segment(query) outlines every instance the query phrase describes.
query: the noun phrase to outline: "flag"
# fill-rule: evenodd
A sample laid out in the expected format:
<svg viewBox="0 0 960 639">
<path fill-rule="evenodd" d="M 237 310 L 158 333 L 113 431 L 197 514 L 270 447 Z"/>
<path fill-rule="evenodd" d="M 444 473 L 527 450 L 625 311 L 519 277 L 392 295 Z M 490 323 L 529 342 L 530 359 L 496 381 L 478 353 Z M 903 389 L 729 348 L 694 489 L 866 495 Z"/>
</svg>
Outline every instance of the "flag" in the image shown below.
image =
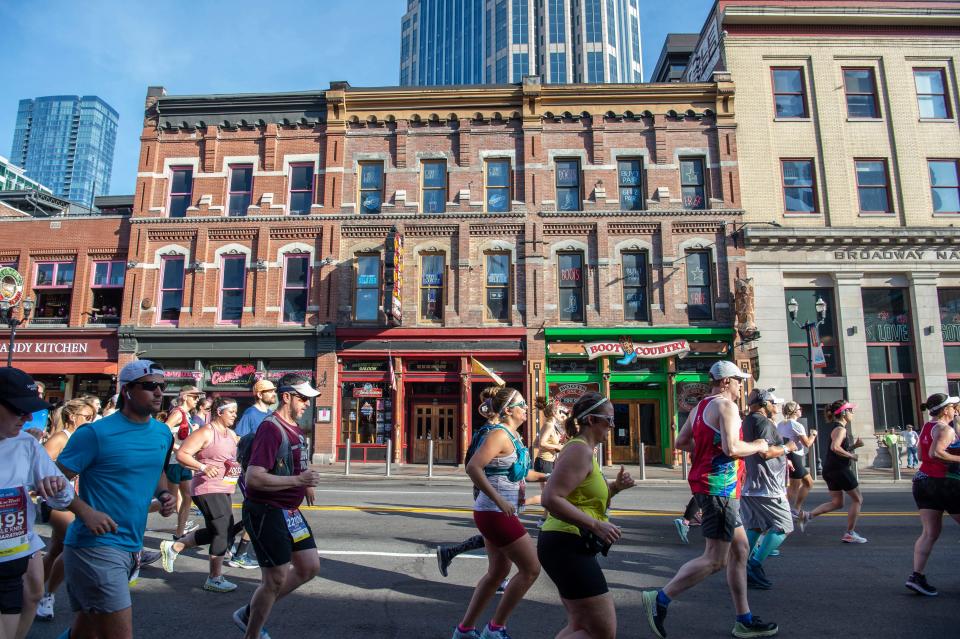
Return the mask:
<svg viewBox="0 0 960 639">
<path fill-rule="evenodd" d="M 811 327 L 812 353 L 812 368 L 816 369 L 825 368 L 827 365 L 822 345 L 817 327 Z"/>
<path fill-rule="evenodd" d="M 506 382 L 494 372 L 477 360 L 471 357 L 471 373 L 479 375 L 484 375 L 489 377 L 499 386 L 505 386 Z"/>
<path fill-rule="evenodd" d="M 397 390 L 397 380 L 395 372 L 393 359 L 392 354 L 388 354 L 389 372 L 390 386 L 391 390 Z"/>
</svg>

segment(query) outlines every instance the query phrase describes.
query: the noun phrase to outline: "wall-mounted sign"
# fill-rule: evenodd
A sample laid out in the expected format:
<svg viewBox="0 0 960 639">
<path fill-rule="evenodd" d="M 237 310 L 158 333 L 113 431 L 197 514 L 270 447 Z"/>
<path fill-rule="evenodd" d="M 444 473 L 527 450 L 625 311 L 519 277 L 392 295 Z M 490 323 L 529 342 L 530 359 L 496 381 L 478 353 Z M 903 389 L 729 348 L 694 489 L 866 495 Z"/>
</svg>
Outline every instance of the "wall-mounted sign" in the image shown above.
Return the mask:
<svg viewBox="0 0 960 639">
<path fill-rule="evenodd" d="M 23 290 L 23 277 L 17 270 L 11 267 L 2 267 L 0 270 L 0 300 L 7 302 L 12 306 L 19 304 L 22 298 Z"/>
<path fill-rule="evenodd" d="M 710 388 L 709 384 L 696 382 L 689 383 L 677 383 L 677 397 L 678 409 L 682 412 L 689 412 L 695 409 L 700 400 L 709 394 Z"/>
<path fill-rule="evenodd" d="M 383 389 L 379 386 L 370 383 L 366 383 L 361 386 L 355 386 L 353 389 L 353 397 L 358 398 L 362 398 L 371 397 L 378 398 L 383 396 Z"/>
<path fill-rule="evenodd" d="M 390 325 L 397 326 L 402 325 L 402 309 L 403 235 L 395 228 L 386 238 L 385 273 L 384 282 L 385 286 L 384 311 Z"/>
<path fill-rule="evenodd" d="M 581 396 L 589 392 L 600 392 L 600 387 L 599 383 L 591 382 L 586 383 L 565 383 L 561 384 L 553 383 L 549 384 L 548 389 L 551 401 L 562 403 L 565 407 L 572 407 Z"/>
<path fill-rule="evenodd" d="M 14 352 L 19 360 L 64 360 L 101 361 L 116 361 L 118 342 L 116 336 L 106 337 L 66 337 L 53 333 L 48 336 L 24 335 L 18 334 L 14 348 Z M 4 339 L 0 344 L 0 354 L 5 356 L 8 352 L 8 342 Z"/>
<path fill-rule="evenodd" d="M 317 421 L 321 423 L 328 423 L 332 421 L 332 407 L 327 406 L 317 407 Z"/>
<path fill-rule="evenodd" d="M 602 357 L 620 357 L 619 364 L 628 365 L 638 358 L 643 359 L 655 359 L 673 356 L 684 357 L 691 351 L 688 341 L 682 339 L 665 342 L 636 344 L 628 337 L 623 337 L 618 342 L 608 341 L 601 341 L 582 344 L 583 351 L 590 360 Z"/>
<path fill-rule="evenodd" d="M 202 378 L 202 374 L 200 371 L 179 369 L 164 369 L 164 379 L 183 379 L 198 380 Z"/>
<path fill-rule="evenodd" d="M 224 385 L 244 387 L 250 387 L 256 380 L 257 369 L 255 365 L 251 364 L 240 364 L 238 365 L 212 365 L 208 367 L 210 371 L 210 384 L 215 386 Z"/>
</svg>

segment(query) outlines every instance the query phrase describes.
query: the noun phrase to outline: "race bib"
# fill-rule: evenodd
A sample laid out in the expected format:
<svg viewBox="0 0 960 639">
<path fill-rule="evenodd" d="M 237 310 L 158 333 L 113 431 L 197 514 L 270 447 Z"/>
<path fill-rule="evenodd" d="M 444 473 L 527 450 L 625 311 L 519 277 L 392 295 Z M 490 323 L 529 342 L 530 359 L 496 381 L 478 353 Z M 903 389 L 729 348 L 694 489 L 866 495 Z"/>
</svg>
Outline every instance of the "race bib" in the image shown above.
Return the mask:
<svg viewBox="0 0 960 639">
<path fill-rule="evenodd" d="M 29 549 L 29 544 L 27 524 L 27 495 L 23 487 L 0 489 L 0 558 L 24 552 Z"/>
<path fill-rule="evenodd" d="M 233 486 L 237 484 L 242 471 L 241 465 L 235 461 L 231 460 L 225 460 L 225 471 L 223 479 L 223 483 L 227 485 Z"/>
<path fill-rule="evenodd" d="M 304 540 L 310 536 L 310 531 L 301 512 L 297 509 L 283 511 L 286 524 L 294 543 Z"/>
</svg>

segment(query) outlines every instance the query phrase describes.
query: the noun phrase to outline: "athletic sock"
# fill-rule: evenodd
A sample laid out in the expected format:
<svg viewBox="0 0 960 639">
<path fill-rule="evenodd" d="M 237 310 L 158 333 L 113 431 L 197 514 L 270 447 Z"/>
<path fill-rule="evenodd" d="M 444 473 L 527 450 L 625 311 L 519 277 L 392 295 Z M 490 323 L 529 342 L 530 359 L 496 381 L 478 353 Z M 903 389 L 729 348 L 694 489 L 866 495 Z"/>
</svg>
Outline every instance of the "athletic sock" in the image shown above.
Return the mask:
<svg viewBox="0 0 960 639">
<path fill-rule="evenodd" d="M 491 631 L 499 631 L 505 628 L 505 625 L 500 625 L 496 624 L 491 621 L 491 622 L 488 623 L 488 626 Z"/>
<path fill-rule="evenodd" d="M 787 536 L 785 533 L 774 531 L 767 531 L 760 543 L 755 556 L 757 562 L 762 563 L 783 543 Z"/>
<path fill-rule="evenodd" d="M 753 621 L 753 616 L 751 612 L 747 612 L 736 617 L 737 622 L 745 624 L 749 624 Z"/>
<path fill-rule="evenodd" d="M 748 557 L 752 556 L 757 543 L 760 538 L 762 534 L 761 532 L 753 529 L 748 529 L 746 533 L 748 541 Z"/>
<path fill-rule="evenodd" d="M 465 552 L 484 548 L 485 544 L 484 539 L 481 535 L 476 535 L 458 544 L 446 547 L 445 550 L 450 553 L 451 559 L 456 556 Z"/>
<path fill-rule="evenodd" d="M 663 590 L 659 590 L 656 599 L 658 604 L 664 607 L 668 607 L 672 600 L 669 596 L 667 596 Z"/>
<path fill-rule="evenodd" d="M 465 633 L 475 630 L 475 626 L 465 626 L 459 623 L 457 627 L 460 632 Z"/>
</svg>

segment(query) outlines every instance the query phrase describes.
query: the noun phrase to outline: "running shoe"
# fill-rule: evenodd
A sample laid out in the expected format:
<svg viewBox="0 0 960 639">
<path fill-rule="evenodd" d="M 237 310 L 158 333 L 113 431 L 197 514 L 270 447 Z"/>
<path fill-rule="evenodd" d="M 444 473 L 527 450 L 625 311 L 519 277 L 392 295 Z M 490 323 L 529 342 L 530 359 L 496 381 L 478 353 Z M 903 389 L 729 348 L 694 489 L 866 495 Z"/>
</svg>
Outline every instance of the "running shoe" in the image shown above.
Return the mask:
<svg viewBox="0 0 960 639">
<path fill-rule="evenodd" d="M 674 522 L 677 533 L 680 539 L 683 544 L 689 544 L 688 536 L 690 525 L 681 518 L 675 518 Z"/>
<path fill-rule="evenodd" d="M 54 613 L 55 595 L 47 593 L 42 596 L 38 603 L 36 611 L 36 619 L 39 621 L 44 621 L 48 622 L 54 620 Z"/>
<path fill-rule="evenodd" d="M 215 592 L 226 593 L 231 592 L 237 589 L 237 584 L 230 582 L 222 576 L 215 578 L 207 577 L 202 589 Z"/>
<path fill-rule="evenodd" d="M 437 546 L 436 553 L 439 571 L 442 576 L 447 577 L 448 575 L 448 568 L 454 557 L 449 546 L 442 544 Z"/>
<path fill-rule="evenodd" d="M 505 627 L 498 630 L 492 630 L 488 624 L 484 626 L 482 633 L 480 635 L 480 639 L 511 639 L 507 632 Z"/>
<path fill-rule="evenodd" d="M 500 595 L 504 594 L 510 580 L 510 576 L 501 582 L 496 590 L 496 594 Z"/>
<path fill-rule="evenodd" d="M 161 541 L 160 546 L 160 551 L 163 570 L 171 574 L 174 570 L 174 564 L 179 553 L 178 553 L 173 549 L 174 541 Z"/>
<path fill-rule="evenodd" d="M 259 568 L 258 562 L 246 553 L 233 557 L 227 561 L 227 566 L 249 570 Z"/>
<path fill-rule="evenodd" d="M 781 555 L 781 551 L 778 549 L 774 549 L 774 550 L 770 552 L 769 556 L 772 557 L 778 557 Z"/>
<path fill-rule="evenodd" d="M 747 584 L 749 588 L 768 590 L 773 587 L 772 582 L 767 579 L 761 564 L 752 560 L 747 562 L 746 570 Z"/>
<path fill-rule="evenodd" d="M 144 549 L 142 549 L 139 554 L 140 556 L 140 566 L 146 566 L 151 565 L 157 562 L 162 557 L 160 552 Z"/>
<path fill-rule="evenodd" d="M 811 519 L 809 511 L 800 511 L 797 516 L 797 526 L 800 532 L 804 533 L 807 525 Z"/>
<path fill-rule="evenodd" d="M 642 601 L 644 612 L 650 628 L 656 636 L 662 639 L 666 639 L 667 635 L 664 625 L 665 619 L 667 615 L 667 607 L 660 604 L 657 600 L 658 591 L 654 590 L 642 591 Z"/>
<path fill-rule="evenodd" d="M 862 544 L 867 543 L 868 540 L 860 535 L 854 531 L 847 531 L 840 540 L 844 543 L 849 543 Z"/>
<path fill-rule="evenodd" d="M 468 631 L 461 631 L 458 627 L 454 629 L 452 639 L 481 639 L 481 635 L 476 629 L 472 629 Z"/>
<path fill-rule="evenodd" d="M 248 620 L 249 620 L 249 604 L 234 611 L 232 618 L 235 624 L 241 631 L 246 632 Z M 270 636 L 265 629 L 261 629 L 260 635 L 260 639 L 271 639 Z"/>
<path fill-rule="evenodd" d="M 754 616 L 749 623 L 737 621 L 732 631 L 732 636 L 740 638 L 769 637 L 777 634 L 779 629 L 776 623 L 762 621 L 759 617 Z"/>
<path fill-rule="evenodd" d="M 927 582 L 925 575 L 914 573 L 910 575 L 904 585 L 909 589 L 910 589 L 919 594 L 927 596 L 938 596 L 938 590 Z M 38 616 L 39 614 L 39 607 L 38 609 Z"/>
<path fill-rule="evenodd" d="M 200 525 L 194 520 L 189 520 L 185 525 L 183 534 L 186 535 L 200 528 Z"/>
</svg>

